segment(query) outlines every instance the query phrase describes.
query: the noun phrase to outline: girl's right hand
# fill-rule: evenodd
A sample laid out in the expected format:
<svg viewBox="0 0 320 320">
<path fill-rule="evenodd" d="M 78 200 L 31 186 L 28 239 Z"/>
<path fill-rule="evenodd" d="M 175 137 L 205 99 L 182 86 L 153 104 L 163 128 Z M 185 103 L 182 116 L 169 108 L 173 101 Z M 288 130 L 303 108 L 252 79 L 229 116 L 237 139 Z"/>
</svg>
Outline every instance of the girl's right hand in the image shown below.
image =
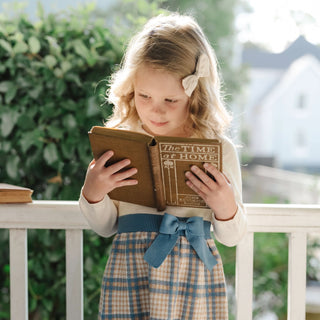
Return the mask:
<svg viewBox="0 0 320 320">
<path fill-rule="evenodd" d="M 104 198 L 106 194 L 112 191 L 113 189 L 124 186 L 136 185 L 138 181 L 134 179 L 127 179 L 137 172 L 137 168 L 131 168 L 127 170 L 120 172 L 119 171 L 125 167 L 130 164 L 130 160 L 126 159 L 122 160 L 107 167 L 105 165 L 109 159 L 114 155 L 113 151 L 107 151 L 97 160 L 92 160 L 89 165 L 87 171 L 85 180 L 82 191 L 83 195 L 89 203 L 95 203 L 99 202 Z"/>
</svg>

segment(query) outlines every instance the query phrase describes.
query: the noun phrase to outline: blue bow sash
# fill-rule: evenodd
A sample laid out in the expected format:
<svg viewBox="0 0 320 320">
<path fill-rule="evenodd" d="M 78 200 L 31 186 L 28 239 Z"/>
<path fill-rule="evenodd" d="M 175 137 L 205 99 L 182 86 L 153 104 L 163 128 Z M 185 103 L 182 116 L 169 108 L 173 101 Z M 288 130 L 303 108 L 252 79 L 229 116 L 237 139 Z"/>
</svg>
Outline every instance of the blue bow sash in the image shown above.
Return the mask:
<svg viewBox="0 0 320 320">
<path fill-rule="evenodd" d="M 163 262 L 167 256 L 173 249 L 180 235 L 185 235 L 190 244 L 196 252 L 207 268 L 207 269 L 212 270 L 217 263 L 216 259 L 208 247 L 205 238 L 204 226 L 202 217 L 193 217 L 189 218 L 185 221 L 181 221 L 175 216 L 165 213 L 160 226 L 159 233 L 151 245 L 145 253 L 144 260 L 150 265 L 155 268 L 158 268 Z"/>
</svg>

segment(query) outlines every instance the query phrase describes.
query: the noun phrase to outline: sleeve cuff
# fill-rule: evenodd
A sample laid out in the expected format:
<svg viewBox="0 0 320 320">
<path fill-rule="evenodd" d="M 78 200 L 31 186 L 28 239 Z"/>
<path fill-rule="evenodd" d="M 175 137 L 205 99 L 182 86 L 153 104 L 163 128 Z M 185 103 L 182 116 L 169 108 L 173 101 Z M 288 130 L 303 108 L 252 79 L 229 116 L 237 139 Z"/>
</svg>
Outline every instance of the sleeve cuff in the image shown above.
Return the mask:
<svg viewBox="0 0 320 320">
<path fill-rule="evenodd" d="M 81 190 L 79 202 L 80 209 L 87 221 L 90 227 L 98 234 L 104 237 L 109 237 L 116 233 L 117 229 L 117 225 L 118 217 L 117 209 L 115 205 L 108 195 L 105 196 L 104 199 L 99 202 L 91 204 L 87 201 L 83 195 Z"/>
<path fill-rule="evenodd" d="M 246 232 L 247 228 L 247 221 L 246 216 L 244 212 L 244 208 L 239 205 L 237 211 L 233 218 L 225 221 L 217 220 L 213 213 L 213 226 L 215 237 L 218 241 L 227 246 L 234 246 L 239 243 L 242 238 Z"/>
</svg>

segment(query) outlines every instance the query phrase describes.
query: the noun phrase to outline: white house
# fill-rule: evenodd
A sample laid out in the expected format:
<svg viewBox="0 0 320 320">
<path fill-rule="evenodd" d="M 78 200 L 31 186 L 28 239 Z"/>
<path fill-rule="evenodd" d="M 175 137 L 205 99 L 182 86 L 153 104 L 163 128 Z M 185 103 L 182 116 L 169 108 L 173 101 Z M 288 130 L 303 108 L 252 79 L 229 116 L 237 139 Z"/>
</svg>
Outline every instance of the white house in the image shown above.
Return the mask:
<svg viewBox="0 0 320 320">
<path fill-rule="evenodd" d="M 248 48 L 243 50 L 242 62 L 249 67 L 249 83 L 246 91 L 243 128 L 247 133 L 249 142 L 247 146 L 249 154 L 256 163 L 271 165 L 279 168 L 312 172 L 320 172 L 320 48 L 307 42 L 303 37 L 300 37 L 283 52 L 278 54 L 264 52 L 256 48 Z"/>
</svg>

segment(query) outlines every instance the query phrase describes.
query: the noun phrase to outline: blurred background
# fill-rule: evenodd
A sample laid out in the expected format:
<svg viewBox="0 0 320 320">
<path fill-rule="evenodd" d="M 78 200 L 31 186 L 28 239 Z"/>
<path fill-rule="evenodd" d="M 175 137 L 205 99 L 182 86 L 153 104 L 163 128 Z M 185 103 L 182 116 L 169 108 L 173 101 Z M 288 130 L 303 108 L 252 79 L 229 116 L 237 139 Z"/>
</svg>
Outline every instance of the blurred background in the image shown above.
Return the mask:
<svg viewBox="0 0 320 320">
<path fill-rule="evenodd" d="M 98 0 L 93 2 L 84 0 L 28 1 L 21 2 L 1 0 L 0 13 L 0 181 L 32 188 L 34 200 L 77 200 L 91 155 L 87 134 L 92 125 L 101 125 L 113 109 L 106 103 L 105 92 L 108 78 L 120 62 L 125 46 L 132 35 L 152 16 L 170 11 L 192 14 L 202 27 L 215 50 L 219 61 L 226 104 L 234 116 L 230 134 L 238 147 L 242 167 L 244 203 L 320 204 L 320 198 L 320 60 L 320 3 L 312 0 L 263 0 L 183 0 L 166 1 L 128 0 Z M 29 319 L 65 319 L 65 270 L 64 231 L 28 230 L 29 268 Z M 285 234 L 257 233 L 255 237 L 254 306 L 254 319 L 265 320 L 286 319 L 288 240 Z M 102 273 L 108 256 L 111 240 L 101 238 L 90 231 L 84 231 L 84 299 L 85 319 L 96 319 Z M 307 294 L 306 308 L 308 320 L 320 319 L 320 246 L 319 235 L 311 234 L 308 239 Z M 0 319 L 9 319 L 9 278 L 8 231 L 0 229 Z M 219 245 L 229 287 L 230 319 L 234 319 L 234 281 L 235 249 Z"/>
</svg>

